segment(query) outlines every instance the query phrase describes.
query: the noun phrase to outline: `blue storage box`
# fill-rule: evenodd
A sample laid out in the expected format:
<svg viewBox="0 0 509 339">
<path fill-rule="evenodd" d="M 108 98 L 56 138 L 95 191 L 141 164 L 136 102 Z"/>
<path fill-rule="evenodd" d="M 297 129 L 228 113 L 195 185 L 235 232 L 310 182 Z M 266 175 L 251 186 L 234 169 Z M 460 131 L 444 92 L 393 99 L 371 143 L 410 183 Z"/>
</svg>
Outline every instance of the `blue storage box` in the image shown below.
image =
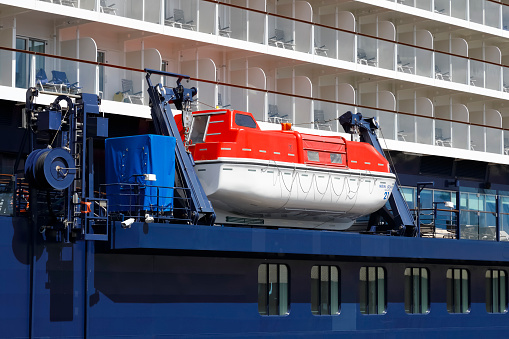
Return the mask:
<svg viewBox="0 0 509 339">
<path fill-rule="evenodd" d="M 106 155 L 106 179 L 107 187 L 106 191 L 109 202 L 109 210 L 113 212 L 138 211 L 170 211 L 173 206 L 173 188 L 175 180 L 175 151 L 176 141 L 174 137 L 154 135 L 140 135 L 135 136 L 106 139 L 105 149 Z M 156 181 L 145 180 L 147 174 L 155 175 Z M 126 185 L 128 184 L 140 184 L 138 185 Z"/>
</svg>

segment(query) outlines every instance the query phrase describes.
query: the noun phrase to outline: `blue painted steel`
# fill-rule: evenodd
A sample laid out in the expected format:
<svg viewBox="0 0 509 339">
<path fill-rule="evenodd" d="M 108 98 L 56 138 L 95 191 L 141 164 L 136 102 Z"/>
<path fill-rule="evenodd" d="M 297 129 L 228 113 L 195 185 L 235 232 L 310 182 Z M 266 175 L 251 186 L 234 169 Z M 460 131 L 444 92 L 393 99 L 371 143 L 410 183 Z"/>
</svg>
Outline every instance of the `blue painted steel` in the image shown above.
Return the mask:
<svg viewBox="0 0 509 339">
<path fill-rule="evenodd" d="M 107 194 L 110 206 L 110 212 L 119 212 L 132 210 L 133 205 L 142 210 L 150 210 L 159 208 L 159 210 L 171 210 L 173 203 L 173 190 L 175 178 L 175 145 L 176 141 L 174 137 L 154 135 L 141 135 L 136 136 L 107 139 L 105 147 L 106 155 L 106 184 L 113 184 L 123 183 L 132 184 L 141 184 L 142 192 L 133 192 L 133 186 L 107 185 Z M 148 181 L 144 180 L 144 174 L 155 174 L 157 181 Z"/>
<path fill-rule="evenodd" d="M 190 189 L 191 196 L 189 201 L 194 214 L 196 214 L 194 223 L 198 223 L 199 214 L 203 214 L 206 220 L 202 223 L 213 224 L 215 218 L 215 214 L 212 205 L 208 199 L 198 178 L 194 170 L 194 162 L 191 155 L 187 152 L 181 139 L 179 131 L 170 108 L 170 102 L 174 103 L 177 109 L 182 109 L 185 104 L 191 102 L 193 96 L 197 93 L 195 88 L 187 89 L 181 85 L 181 79 L 190 77 L 171 73 L 145 69 L 149 95 L 151 103 L 151 115 L 154 123 L 155 129 L 158 134 L 176 137 L 176 160 L 181 172 L 183 183 L 185 187 Z M 155 86 L 152 83 L 150 78 L 151 74 L 158 74 L 178 77 L 176 88 L 164 88 L 159 84 Z M 163 95 L 160 91 L 168 91 L 168 94 Z"/>
<path fill-rule="evenodd" d="M 173 249 L 197 251 L 219 251 L 257 253 L 284 253 L 288 254 L 356 256 L 396 258 L 417 258 L 443 260 L 490 261 L 509 262 L 509 242 L 499 242 L 468 240 L 380 236 L 339 232 L 292 229 L 280 229 L 276 230 L 255 228 L 198 226 L 180 225 L 133 223 L 129 229 L 123 229 L 119 222 L 114 222 L 112 233 L 112 249 Z"/>
<path fill-rule="evenodd" d="M 40 112 L 39 111 L 37 125 L 39 131 L 48 130 L 59 130 L 60 128 L 61 123 L 62 119 L 61 112 L 59 111 L 45 110 Z"/>
</svg>

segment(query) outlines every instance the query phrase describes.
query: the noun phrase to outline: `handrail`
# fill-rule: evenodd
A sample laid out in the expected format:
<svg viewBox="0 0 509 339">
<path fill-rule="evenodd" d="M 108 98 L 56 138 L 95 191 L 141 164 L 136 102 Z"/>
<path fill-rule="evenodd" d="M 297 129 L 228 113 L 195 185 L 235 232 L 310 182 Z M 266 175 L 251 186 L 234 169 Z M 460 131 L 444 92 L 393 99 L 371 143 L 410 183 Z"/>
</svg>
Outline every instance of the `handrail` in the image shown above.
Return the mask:
<svg viewBox="0 0 509 339">
<path fill-rule="evenodd" d="M 313 97 L 306 96 L 278 91 L 233 84 L 222 82 L 190 77 L 189 80 L 223 86 L 261 92 L 271 94 L 288 96 L 307 100 L 355 107 L 358 109 L 366 109 L 415 117 L 466 125 L 469 126 L 476 126 L 505 131 L 509 131 L 509 128 L 486 125 L 470 122 L 458 121 L 444 118 L 427 116 L 414 113 L 387 109 L 364 105 Z M 22 50 L 0 46 L 0 50 L 4 50 L 13 52 L 24 53 L 32 55 L 41 56 L 70 61 L 100 66 L 108 67 L 135 72 L 146 73 L 143 69 L 121 66 L 112 64 L 79 59 L 75 58 L 53 55 L 45 53 Z"/>
</svg>

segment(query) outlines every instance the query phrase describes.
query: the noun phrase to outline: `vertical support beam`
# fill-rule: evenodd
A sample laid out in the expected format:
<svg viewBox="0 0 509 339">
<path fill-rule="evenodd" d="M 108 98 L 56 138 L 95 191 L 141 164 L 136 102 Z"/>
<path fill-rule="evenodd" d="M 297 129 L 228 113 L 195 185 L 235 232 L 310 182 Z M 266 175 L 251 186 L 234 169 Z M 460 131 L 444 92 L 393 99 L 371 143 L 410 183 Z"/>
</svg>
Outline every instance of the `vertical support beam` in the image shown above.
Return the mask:
<svg viewBox="0 0 509 339">
<path fill-rule="evenodd" d="M 499 242 L 500 240 L 500 232 L 502 228 L 502 218 L 500 212 L 501 214 L 502 208 L 502 200 L 500 196 L 501 195 L 496 195 L 496 241 Z"/>
<path fill-rule="evenodd" d="M 460 194 L 460 190 L 458 186 L 458 191 L 456 192 L 457 210 L 456 230 L 456 239 L 460 239 L 461 237 L 460 223 L 461 211 Z"/>
</svg>

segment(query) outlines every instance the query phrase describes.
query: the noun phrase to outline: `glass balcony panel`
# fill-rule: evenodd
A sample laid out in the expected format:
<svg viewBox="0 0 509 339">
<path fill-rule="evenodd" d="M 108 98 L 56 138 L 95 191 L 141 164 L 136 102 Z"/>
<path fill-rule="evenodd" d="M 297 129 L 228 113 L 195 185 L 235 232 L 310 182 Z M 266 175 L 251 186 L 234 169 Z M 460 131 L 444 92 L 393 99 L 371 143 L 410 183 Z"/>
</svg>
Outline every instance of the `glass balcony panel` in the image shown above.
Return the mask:
<svg viewBox="0 0 509 339">
<path fill-rule="evenodd" d="M 505 131 L 504 129 L 503 134 L 503 151 L 505 155 L 509 155 L 509 131 Z"/>
<path fill-rule="evenodd" d="M 502 11 L 503 15 L 502 22 L 502 28 L 505 30 L 509 30 L 509 6 L 502 6 Z"/>
<path fill-rule="evenodd" d="M 225 103 L 227 102 L 231 104 L 231 108 L 234 109 L 242 111 L 247 111 L 247 90 L 242 88 L 232 87 L 228 87 L 227 95 L 226 96 L 225 100 L 228 100 L 229 98 L 229 102 L 225 101 Z"/>
<path fill-rule="evenodd" d="M 501 90 L 501 66 L 490 64 L 485 64 L 486 72 L 486 88 L 499 91 Z M 474 82 L 473 85 L 477 85 Z"/>
<path fill-rule="evenodd" d="M 355 62 L 355 57 L 356 53 L 354 49 L 356 36 L 355 34 L 339 31 L 337 31 L 337 45 L 334 45 L 338 52 L 338 59 L 346 61 Z"/>
<path fill-rule="evenodd" d="M 16 67 L 15 68 L 15 87 L 20 88 L 28 88 L 29 86 L 30 79 L 29 79 L 31 59 L 30 54 L 25 53 L 21 52 L 15 52 Z"/>
<path fill-rule="evenodd" d="M 470 143 L 468 139 L 468 133 L 469 125 L 462 123 L 449 123 L 452 124 L 452 147 L 456 148 L 465 149 L 470 149 Z"/>
<path fill-rule="evenodd" d="M 198 12 L 197 14 L 198 20 L 196 23 L 197 31 L 209 34 L 215 34 L 215 26 L 219 27 L 218 23 L 218 19 L 215 15 L 215 4 L 210 2 L 202 1 L 198 1 Z"/>
<path fill-rule="evenodd" d="M 416 117 L 416 126 L 418 126 L 417 131 L 417 138 L 416 142 L 419 143 L 431 145 L 434 145 L 432 133 L 433 129 L 433 119 L 430 118 Z"/>
<path fill-rule="evenodd" d="M 485 127 L 477 126 L 471 126 L 470 129 L 470 150 L 481 151 L 485 151 Z"/>
<path fill-rule="evenodd" d="M 486 127 L 486 152 L 494 153 L 499 154 L 503 154 L 502 148 L 503 141 L 502 143 L 503 137 L 503 131 L 498 129 Z"/>
<path fill-rule="evenodd" d="M 224 108 L 231 108 L 229 105 L 228 97 L 222 98 L 221 106 L 216 105 L 217 98 L 215 97 L 216 89 L 216 85 L 212 83 L 201 82 L 197 82 L 195 86 L 197 89 L 197 94 L 194 99 L 197 102 L 193 103 L 196 107 L 195 110 L 203 110 L 212 109 L 213 107 Z M 186 87 L 190 88 L 192 85 L 186 83 Z M 170 86 L 174 86 L 172 82 L 170 81 Z"/>
<path fill-rule="evenodd" d="M 450 57 L 451 63 L 451 70 L 452 72 L 451 81 L 458 83 L 467 84 L 468 60 L 468 59 L 460 57 L 452 56 Z"/>
<path fill-rule="evenodd" d="M 499 28 L 501 28 L 501 21 L 500 23 L 501 15 L 500 17 L 501 11 L 501 4 L 499 4 L 489 1 L 484 1 L 485 5 L 485 25 L 492 27 Z"/>
<path fill-rule="evenodd" d="M 380 132 L 379 136 L 381 136 L 386 139 L 397 140 L 396 121 L 396 113 L 378 110 L 377 113 L 378 119 L 380 126 Z M 364 115 L 364 112 L 362 116 L 371 116 L 369 115 Z"/>
<path fill-rule="evenodd" d="M 277 47 L 282 49 L 295 50 L 296 46 L 295 26 L 295 22 L 292 20 L 271 16 L 269 16 L 268 41 L 269 46 Z"/>
<path fill-rule="evenodd" d="M 439 146 L 448 147 L 452 147 L 451 122 L 439 120 L 435 120 L 435 145 Z"/>
<path fill-rule="evenodd" d="M 415 0 L 415 7 L 421 9 L 429 11 L 431 11 L 432 4 L 432 0 Z"/>
<path fill-rule="evenodd" d="M 248 112 L 252 113 L 256 120 L 263 121 L 264 119 L 265 105 L 266 107 L 265 101 L 266 103 L 265 96 L 265 92 L 252 90 L 248 90 Z"/>
<path fill-rule="evenodd" d="M 434 12 L 440 14 L 446 15 L 450 15 L 450 0 L 435 0 L 434 3 Z"/>
<path fill-rule="evenodd" d="M 332 131 L 338 132 L 337 109 L 337 105 L 334 103 L 315 101 L 313 111 L 313 120 L 312 128 L 321 130 Z M 342 114 L 347 111 L 340 111 Z M 342 127 L 340 131 L 343 131 Z"/>
<path fill-rule="evenodd" d="M 79 63 L 71 62 L 75 68 L 78 67 L 79 71 L 79 79 L 75 80 L 78 82 L 77 87 L 81 87 L 78 92 L 87 93 L 93 93 L 99 95 L 99 89 L 97 79 L 97 72 L 98 66 L 94 64 L 84 63 Z M 71 79 L 68 80 L 72 83 Z"/>
<path fill-rule="evenodd" d="M 197 18 L 198 8 L 198 0 L 189 0 L 185 1 L 175 0 L 166 0 L 165 5 L 164 24 L 173 27 L 191 30 L 196 30 L 198 22 Z M 138 0 L 130 0 L 138 3 Z M 139 12 L 137 15 L 140 16 Z"/>
<path fill-rule="evenodd" d="M 450 59 L 450 55 L 437 52 L 435 52 L 435 78 L 440 80 L 451 81 Z"/>
<path fill-rule="evenodd" d="M 395 65 L 394 61 L 396 60 L 395 55 L 395 43 L 386 41 L 379 40 L 378 43 L 378 53 L 377 60 L 379 60 L 378 66 L 382 68 L 387 69 L 394 70 L 394 65 Z"/>
<path fill-rule="evenodd" d="M 270 93 L 268 94 L 268 98 L 267 117 L 266 121 L 273 123 L 292 122 L 293 124 L 293 98 L 289 96 L 283 95 L 278 95 Z"/>
<path fill-rule="evenodd" d="M 370 37 L 362 36 L 358 36 L 357 59 L 357 63 L 364 65 L 373 66 L 378 67 L 377 50 L 377 44 L 378 40 Z"/>
<path fill-rule="evenodd" d="M 485 67 L 485 63 L 480 61 L 472 60 L 470 60 L 470 81 L 471 83 L 475 83 L 475 86 L 480 87 L 485 87 L 484 78 Z"/>
<path fill-rule="evenodd" d="M 314 125 L 313 101 L 309 99 L 299 98 L 293 98 L 294 106 L 294 125 L 299 126 L 310 128 Z"/>
<path fill-rule="evenodd" d="M 314 55 L 325 56 L 331 58 L 337 58 L 336 49 L 337 33 L 343 33 L 332 29 L 319 26 L 314 26 Z M 352 34 L 349 41 L 345 41 L 341 40 L 342 48 L 349 50 L 349 53 L 346 54 L 350 56 L 350 60 L 353 53 L 354 39 Z"/>
<path fill-rule="evenodd" d="M 412 142 L 416 142 L 416 132 L 415 134 L 416 126 L 416 117 L 411 115 L 403 114 L 398 114 L 397 117 L 398 128 L 397 129 L 397 140 L 401 141 Z"/>
<path fill-rule="evenodd" d="M 248 27 L 247 19 L 248 11 L 242 9 L 225 6 L 220 6 L 219 13 L 224 13 L 224 21 L 226 26 L 230 26 L 231 33 L 229 33 L 231 38 L 245 41 L 249 40 L 247 35 L 248 31 L 247 27 Z M 228 12 L 230 20 L 229 22 L 225 21 L 228 19 Z M 223 20 L 222 17 L 220 17 L 222 24 Z M 249 15 L 252 17 L 253 13 Z"/>
<path fill-rule="evenodd" d="M 253 43 L 264 44 L 265 28 L 265 15 L 263 14 L 249 11 L 247 12 L 248 32 L 248 41 Z M 269 37 L 272 36 L 269 29 Z"/>
<path fill-rule="evenodd" d="M 466 20 L 467 18 L 467 1 L 469 0 L 452 0 L 451 3 L 451 16 L 459 19 Z"/>
<path fill-rule="evenodd" d="M 18 56 L 17 52 L 13 52 L 4 50 L 0 50 L 0 68 L 3 72 L 0 72 L 0 85 L 5 86 L 13 86 L 12 81 L 12 62 L 13 58 L 18 61 Z M 17 69 L 16 72 L 17 74 Z"/>
<path fill-rule="evenodd" d="M 481 24 L 483 24 L 484 1 L 474 0 L 469 0 L 469 13 L 470 21 Z"/>
<path fill-rule="evenodd" d="M 416 60 L 415 63 L 415 74 L 418 75 L 430 78 L 434 77 L 433 66 L 433 58 L 434 54 L 432 51 L 416 48 L 415 49 Z"/>
<path fill-rule="evenodd" d="M 159 24 L 160 22 L 161 5 L 161 1 L 159 0 L 145 0 L 143 1 L 144 5 L 144 21 Z"/>
<path fill-rule="evenodd" d="M 509 93 L 509 67 L 503 67 L 502 72 L 502 78 L 503 76 L 502 85 L 503 86 L 502 88 L 503 92 Z"/>
<path fill-rule="evenodd" d="M 104 75 L 102 99 L 124 102 L 124 95 L 122 87 L 122 79 L 126 79 L 126 71 L 117 68 L 102 66 L 99 67 L 103 69 Z M 130 75 L 129 78 L 133 78 Z"/>
<path fill-rule="evenodd" d="M 413 74 L 416 68 L 415 65 L 415 58 L 416 60 L 415 54 L 417 49 L 414 47 L 403 45 L 397 45 L 397 71 L 407 73 Z"/>
<path fill-rule="evenodd" d="M 293 22 L 294 27 L 293 36 L 290 35 L 289 38 L 294 40 L 293 43 L 295 45 L 293 48 L 294 50 L 305 53 L 314 53 L 314 48 L 311 44 L 311 39 L 312 25 L 305 23 L 297 22 Z"/>
</svg>

